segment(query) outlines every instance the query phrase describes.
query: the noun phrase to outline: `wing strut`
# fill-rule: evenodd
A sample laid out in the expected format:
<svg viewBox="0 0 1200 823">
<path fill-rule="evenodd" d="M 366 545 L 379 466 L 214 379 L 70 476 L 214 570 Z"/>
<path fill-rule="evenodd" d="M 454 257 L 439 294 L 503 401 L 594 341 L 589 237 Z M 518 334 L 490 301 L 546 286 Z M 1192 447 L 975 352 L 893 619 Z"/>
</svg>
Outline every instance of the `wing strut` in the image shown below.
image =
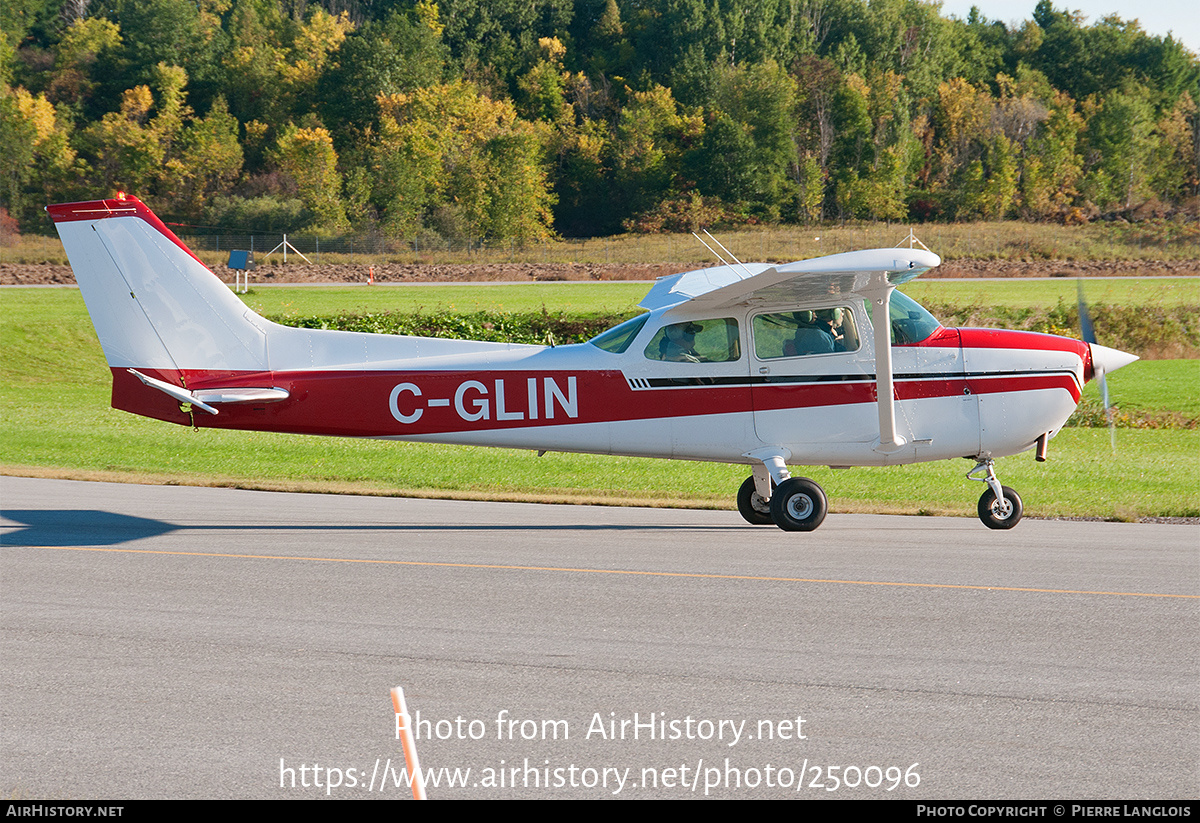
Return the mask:
<svg viewBox="0 0 1200 823">
<path fill-rule="evenodd" d="M 892 454 L 902 449 L 907 442 L 896 430 L 893 371 L 891 344 L 890 298 L 895 287 L 884 272 L 879 278 L 874 277 L 870 286 L 858 291 L 870 301 L 874 339 L 878 413 L 880 434 L 878 443 L 874 446 L 874 450 L 884 454 Z"/>
</svg>

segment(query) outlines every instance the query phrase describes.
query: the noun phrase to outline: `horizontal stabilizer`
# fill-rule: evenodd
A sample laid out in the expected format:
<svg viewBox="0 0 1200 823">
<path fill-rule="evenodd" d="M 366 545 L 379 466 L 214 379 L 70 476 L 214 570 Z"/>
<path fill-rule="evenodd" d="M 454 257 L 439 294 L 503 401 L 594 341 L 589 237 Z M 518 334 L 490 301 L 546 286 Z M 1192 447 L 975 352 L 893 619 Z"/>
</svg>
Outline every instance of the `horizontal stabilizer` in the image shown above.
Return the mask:
<svg viewBox="0 0 1200 823">
<path fill-rule="evenodd" d="M 186 389 L 145 375 L 133 369 L 126 369 L 127 372 L 137 377 L 143 384 L 156 389 L 184 403 L 189 403 L 215 416 L 220 411 L 211 404 L 267 403 L 276 402 L 288 399 L 289 391 L 279 388 L 238 387 L 201 389 L 193 392 Z"/>
<path fill-rule="evenodd" d="M 279 388 L 237 388 L 200 389 L 193 392 L 193 396 L 207 403 L 214 404 L 262 403 L 278 402 L 289 398 L 289 391 Z"/>
<path fill-rule="evenodd" d="M 219 413 L 218 410 L 200 400 L 193 394 L 184 388 L 149 377 L 133 369 L 125 370 L 139 379 L 145 385 L 158 390 L 178 400 L 182 403 L 187 403 L 197 407 L 208 413 L 215 415 Z"/>
</svg>

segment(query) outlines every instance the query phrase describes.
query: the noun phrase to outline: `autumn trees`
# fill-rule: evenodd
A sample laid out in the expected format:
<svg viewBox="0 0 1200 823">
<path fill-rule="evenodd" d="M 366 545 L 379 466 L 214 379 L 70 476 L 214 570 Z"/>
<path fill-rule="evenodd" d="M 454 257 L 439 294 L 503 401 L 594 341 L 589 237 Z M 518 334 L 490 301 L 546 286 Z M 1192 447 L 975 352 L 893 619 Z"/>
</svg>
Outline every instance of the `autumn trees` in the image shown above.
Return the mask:
<svg viewBox="0 0 1200 823">
<path fill-rule="evenodd" d="M 1113 17 L 1089 23 L 1042 0 L 1032 18 L 1012 27 L 973 12 L 966 20 L 948 19 L 922 0 L 402 0 L 396 2 L 280 0 L 114 0 L 102 8 L 90 0 L 14 0 L 0 10 L 0 204 L 28 230 L 41 230 L 40 206 L 53 201 L 133 190 L 174 220 L 235 228 L 535 239 L 551 236 L 685 229 L 703 225 L 858 219 L 1081 219 L 1105 213 L 1195 213 L 1200 184 L 1200 61 L 1180 44 Z"/>
</svg>

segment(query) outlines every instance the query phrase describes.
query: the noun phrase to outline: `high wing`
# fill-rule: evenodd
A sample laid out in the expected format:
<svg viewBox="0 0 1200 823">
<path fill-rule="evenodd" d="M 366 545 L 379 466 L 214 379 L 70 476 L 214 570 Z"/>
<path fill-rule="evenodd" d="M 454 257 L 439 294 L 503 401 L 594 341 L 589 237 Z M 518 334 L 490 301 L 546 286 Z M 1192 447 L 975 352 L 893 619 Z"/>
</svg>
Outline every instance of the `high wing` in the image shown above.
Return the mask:
<svg viewBox="0 0 1200 823">
<path fill-rule="evenodd" d="M 659 279 L 639 305 L 648 310 L 670 307 L 665 314 L 726 309 L 736 305 L 801 304 L 808 301 L 853 294 L 869 298 L 909 281 L 941 264 L 938 255 L 924 250 L 899 248 L 856 251 L 782 265 L 749 264 L 742 266 L 723 266 L 678 274 Z"/>
<path fill-rule="evenodd" d="M 876 359 L 875 365 L 880 437 L 874 449 L 885 454 L 897 452 L 905 445 L 905 439 L 896 431 L 890 319 L 890 296 L 896 287 L 939 265 L 941 260 L 938 255 L 924 250 L 896 248 L 854 251 L 780 266 L 725 266 L 684 273 L 660 279 L 639 305 L 650 310 L 666 307 L 665 317 L 726 309 L 738 305 L 795 305 L 826 298 L 854 295 L 867 299 L 871 307 Z"/>
</svg>

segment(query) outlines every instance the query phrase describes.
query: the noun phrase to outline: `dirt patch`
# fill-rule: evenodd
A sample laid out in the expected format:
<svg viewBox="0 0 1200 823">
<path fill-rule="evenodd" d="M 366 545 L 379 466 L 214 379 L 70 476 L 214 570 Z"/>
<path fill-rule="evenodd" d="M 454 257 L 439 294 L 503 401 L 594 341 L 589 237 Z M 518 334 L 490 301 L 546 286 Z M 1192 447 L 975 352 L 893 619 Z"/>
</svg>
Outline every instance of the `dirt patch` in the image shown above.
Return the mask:
<svg viewBox="0 0 1200 823">
<path fill-rule="evenodd" d="M 43 264 L 0 264 L 0 285 L 74 285 L 76 281 L 70 266 Z"/>
<path fill-rule="evenodd" d="M 374 280 L 378 283 L 609 281 L 649 280 L 690 269 L 695 264 L 581 264 L 496 263 L 492 264 L 381 264 L 374 266 Z M 1200 261 L 1022 261 L 960 259 L 947 262 L 924 277 L 929 278 L 1127 276 L 1200 276 Z M 261 265 L 252 274 L 251 283 L 364 283 L 371 275 L 370 266 L 354 264 L 315 265 L 299 263 Z M 70 285 L 76 282 L 69 266 L 42 264 L 0 264 L 0 285 Z M 216 273 L 232 283 L 234 273 L 219 266 Z"/>
</svg>

